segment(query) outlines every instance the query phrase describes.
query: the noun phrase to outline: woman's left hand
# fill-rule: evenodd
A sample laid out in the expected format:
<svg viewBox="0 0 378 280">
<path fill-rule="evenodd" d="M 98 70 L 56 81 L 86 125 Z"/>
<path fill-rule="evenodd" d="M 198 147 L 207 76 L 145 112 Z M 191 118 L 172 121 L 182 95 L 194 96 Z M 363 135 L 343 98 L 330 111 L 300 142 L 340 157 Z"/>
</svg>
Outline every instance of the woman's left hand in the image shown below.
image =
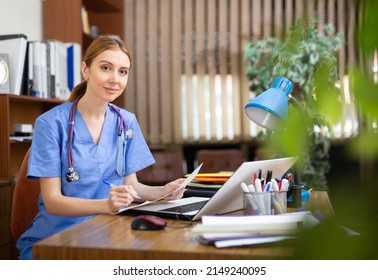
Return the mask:
<svg viewBox="0 0 378 280">
<path fill-rule="evenodd" d="M 166 197 L 164 198 L 168 200 L 173 200 L 182 198 L 185 188 L 183 188 L 179 189 L 181 185 L 184 181 L 186 179 L 181 178 L 174 181 L 167 183 L 163 188 L 164 192 L 164 196 L 170 193 L 172 193 Z"/>
</svg>

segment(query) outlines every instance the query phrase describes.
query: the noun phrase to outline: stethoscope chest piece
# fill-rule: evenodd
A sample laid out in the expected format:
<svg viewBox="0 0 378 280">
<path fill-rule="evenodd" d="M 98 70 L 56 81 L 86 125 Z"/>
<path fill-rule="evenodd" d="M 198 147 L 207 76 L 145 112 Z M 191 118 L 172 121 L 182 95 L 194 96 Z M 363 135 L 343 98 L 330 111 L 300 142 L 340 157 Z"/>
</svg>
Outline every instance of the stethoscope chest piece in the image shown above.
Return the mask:
<svg viewBox="0 0 378 280">
<path fill-rule="evenodd" d="M 67 182 L 78 181 L 80 177 L 79 176 L 78 172 L 74 171 L 71 171 L 66 174 L 66 178 Z"/>
<path fill-rule="evenodd" d="M 130 128 L 130 129 L 127 130 L 126 135 L 126 139 L 130 139 L 133 138 L 134 134 L 134 130 Z"/>
</svg>

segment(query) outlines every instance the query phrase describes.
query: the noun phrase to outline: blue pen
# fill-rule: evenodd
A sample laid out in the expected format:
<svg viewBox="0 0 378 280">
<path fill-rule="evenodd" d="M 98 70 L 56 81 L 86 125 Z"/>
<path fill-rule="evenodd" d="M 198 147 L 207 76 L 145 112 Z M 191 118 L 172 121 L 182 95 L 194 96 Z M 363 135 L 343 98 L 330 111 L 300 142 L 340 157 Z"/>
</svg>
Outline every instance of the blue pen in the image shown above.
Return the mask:
<svg viewBox="0 0 378 280">
<path fill-rule="evenodd" d="M 102 182 L 110 187 L 115 187 L 115 185 L 105 180 L 102 180 Z"/>
<path fill-rule="evenodd" d="M 102 180 L 102 182 L 110 187 L 115 187 L 117 186 L 105 180 Z M 133 197 L 140 199 L 142 198 L 134 191 Z"/>
</svg>

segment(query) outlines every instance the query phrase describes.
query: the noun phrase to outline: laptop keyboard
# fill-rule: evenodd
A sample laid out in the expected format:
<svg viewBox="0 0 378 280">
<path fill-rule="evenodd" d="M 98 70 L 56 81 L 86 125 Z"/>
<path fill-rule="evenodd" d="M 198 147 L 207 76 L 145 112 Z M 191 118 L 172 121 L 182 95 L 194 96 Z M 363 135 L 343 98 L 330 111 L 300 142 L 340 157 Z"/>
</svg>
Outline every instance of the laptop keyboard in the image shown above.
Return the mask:
<svg viewBox="0 0 378 280">
<path fill-rule="evenodd" d="M 188 204 L 184 205 L 177 206 L 164 209 L 159 210 L 161 211 L 176 213 L 185 213 L 198 210 L 202 208 L 208 201 L 209 200 L 203 200 L 205 201 L 201 201 Z"/>
</svg>

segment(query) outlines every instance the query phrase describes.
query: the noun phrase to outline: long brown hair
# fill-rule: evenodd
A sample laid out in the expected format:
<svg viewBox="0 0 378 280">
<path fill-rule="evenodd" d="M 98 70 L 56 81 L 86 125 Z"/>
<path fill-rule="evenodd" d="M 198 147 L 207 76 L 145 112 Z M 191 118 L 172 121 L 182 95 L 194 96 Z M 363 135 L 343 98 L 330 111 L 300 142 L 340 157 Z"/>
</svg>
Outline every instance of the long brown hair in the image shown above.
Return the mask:
<svg viewBox="0 0 378 280">
<path fill-rule="evenodd" d="M 94 59 L 103 52 L 107 50 L 114 50 L 118 49 L 124 52 L 128 57 L 130 61 L 130 69 L 132 64 L 132 58 L 131 53 L 127 46 L 118 36 L 108 35 L 104 35 L 95 39 L 87 49 L 85 53 L 84 60 L 83 60 L 86 64 L 87 67 L 90 67 Z M 79 96 L 86 92 L 87 85 L 87 81 L 83 79 L 83 81 L 74 87 L 68 99 L 68 101 L 72 102 Z"/>
</svg>

